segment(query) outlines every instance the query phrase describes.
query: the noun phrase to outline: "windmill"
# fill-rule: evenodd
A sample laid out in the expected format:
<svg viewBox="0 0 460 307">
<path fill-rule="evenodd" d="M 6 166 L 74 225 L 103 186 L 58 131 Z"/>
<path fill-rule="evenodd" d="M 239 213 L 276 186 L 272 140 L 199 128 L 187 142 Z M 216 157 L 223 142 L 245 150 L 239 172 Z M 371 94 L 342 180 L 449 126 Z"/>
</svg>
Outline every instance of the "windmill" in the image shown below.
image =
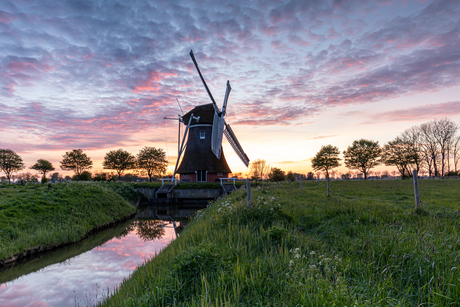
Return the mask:
<svg viewBox="0 0 460 307">
<path fill-rule="evenodd" d="M 179 121 L 186 125 L 186 129 L 180 146 L 174 174 L 179 173 L 181 182 L 213 182 L 219 180 L 219 178 L 227 178 L 231 171 L 226 161 L 222 148 L 222 140 L 224 135 L 240 159 L 247 167 L 249 164 L 249 159 L 245 153 L 229 124 L 225 121 L 228 100 L 231 89 L 230 83 L 228 80 L 223 103 L 222 110 L 219 109 L 202 75 L 192 49 L 189 53 L 212 103 L 197 106 L 186 114 L 182 115 Z M 183 157 L 179 166 L 179 160 L 183 153 Z M 188 133 L 188 139 L 186 139 Z"/>
</svg>

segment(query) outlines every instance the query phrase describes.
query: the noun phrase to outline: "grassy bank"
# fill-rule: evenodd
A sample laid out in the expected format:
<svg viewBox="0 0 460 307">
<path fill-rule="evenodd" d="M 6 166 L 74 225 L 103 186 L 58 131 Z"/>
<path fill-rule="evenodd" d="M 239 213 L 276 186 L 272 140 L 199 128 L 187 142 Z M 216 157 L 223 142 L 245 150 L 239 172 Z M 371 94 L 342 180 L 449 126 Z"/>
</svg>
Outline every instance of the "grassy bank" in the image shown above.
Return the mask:
<svg viewBox="0 0 460 307">
<path fill-rule="evenodd" d="M 64 242 L 75 242 L 79 240 L 89 231 L 96 226 L 111 222 L 135 212 L 135 208 L 126 202 L 139 196 L 132 186 L 120 183 L 99 183 L 71 182 L 71 183 L 47 185 L 27 185 L 1 186 L 0 191 L 0 260 L 33 248 L 59 245 Z"/>
<path fill-rule="evenodd" d="M 422 211 L 414 211 L 413 188 L 411 181 L 331 182 L 332 197 L 326 197 L 325 183 L 304 182 L 303 191 L 299 191 L 299 185 L 294 183 L 253 189 L 253 206 L 246 206 L 244 189 L 239 191 L 213 204 L 206 210 L 198 214 L 181 235 L 156 257 L 134 272 L 131 279 L 124 282 L 115 295 L 104 302 L 105 306 L 335 306 L 458 306 L 460 302 L 460 275 L 458 271 L 460 259 L 459 180 L 420 181 L 421 198 L 424 203 Z"/>
</svg>

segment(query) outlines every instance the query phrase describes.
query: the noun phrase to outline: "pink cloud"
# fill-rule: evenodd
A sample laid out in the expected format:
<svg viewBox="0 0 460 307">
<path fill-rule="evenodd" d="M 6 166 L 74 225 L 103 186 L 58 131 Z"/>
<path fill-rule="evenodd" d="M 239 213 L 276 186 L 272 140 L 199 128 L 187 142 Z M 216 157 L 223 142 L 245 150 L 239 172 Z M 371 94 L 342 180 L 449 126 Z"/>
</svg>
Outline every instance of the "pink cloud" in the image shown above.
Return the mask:
<svg viewBox="0 0 460 307">
<path fill-rule="evenodd" d="M 292 51 L 292 48 L 291 48 L 286 44 L 278 40 L 276 41 L 271 41 L 271 45 L 276 51 L 285 53 L 286 52 Z"/>
<path fill-rule="evenodd" d="M 11 14 L 7 13 L 3 11 L 0 11 L 0 22 L 3 23 L 11 23 L 13 21 L 17 20 L 17 16 L 15 16 Z"/>
<path fill-rule="evenodd" d="M 430 104 L 412 108 L 393 110 L 395 111 L 384 112 L 373 114 L 372 117 L 374 121 L 411 121 L 430 120 L 437 117 L 447 117 L 460 114 L 460 101 L 453 101 L 449 102 L 435 104 Z"/>
<path fill-rule="evenodd" d="M 288 35 L 288 40 L 290 43 L 305 47 L 308 47 L 312 45 L 312 43 L 308 41 L 304 40 L 304 39 L 297 35 Z"/>
<path fill-rule="evenodd" d="M 304 140 L 311 140 L 322 139 L 334 137 L 339 136 L 337 135 L 316 135 L 318 136 L 313 136 L 306 139 Z"/>
<path fill-rule="evenodd" d="M 328 32 L 327 37 L 329 39 L 334 39 L 339 38 L 342 36 L 332 27 L 331 27 Z"/>
<path fill-rule="evenodd" d="M 177 76 L 177 74 L 173 72 L 169 73 L 164 73 L 155 71 L 151 71 L 147 80 L 143 81 L 142 83 L 138 85 L 134 88 L 133 92 L 138 93 L 148 91 L 153 92 L 157 94 L 160 92 L 161 84 L 162 81 L 166 79 Z"/>
</svg>

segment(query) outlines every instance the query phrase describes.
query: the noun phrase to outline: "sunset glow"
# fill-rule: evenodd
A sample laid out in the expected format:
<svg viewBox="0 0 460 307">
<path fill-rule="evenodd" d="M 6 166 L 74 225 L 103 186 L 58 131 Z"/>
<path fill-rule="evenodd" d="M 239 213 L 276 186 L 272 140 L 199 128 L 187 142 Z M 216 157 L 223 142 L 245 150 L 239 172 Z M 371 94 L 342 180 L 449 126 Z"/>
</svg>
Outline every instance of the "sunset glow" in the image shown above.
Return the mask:
<svg viewBox="0 0 460 307">
<path fill-rule="evenodd" d="M 122 148 L 136 155 L 143 146 L 162 147 L 173 165 L 177 156 L 177 122 L 162 119 L 181 114 L 177 99 L 185 113 L 197 105 L 211 103 L 188 53 L 192 49 L 210 89 L 221 108 L 228 79 L 232 86 L 226 118 L 250 159 L 265 159 L 272 166 L 303 173 L 311 171 L 310 160 L 322 145 L 331 144 L 343 151 L 356 139 L 365 138 L 384 144 L 406 129 L 436 118 L 449 117 L 460 125 L 460 3 L 456 1 L 326 1 L 234 1 L 230 4 L 189 1 L 7 1 L 0 2 L 0 147 L 15 150 L 29 167 L 39 159 L 49 159 L 61 174 L 70 174 L 59 169 L 59 162 L 66 151 L 82 148 L 94 162 L 93 170 L 102 170 L 102 159 L 109 150 Z M 232 172 L 248 171 L 225 140 L 223 147 Z"/>
</svg>

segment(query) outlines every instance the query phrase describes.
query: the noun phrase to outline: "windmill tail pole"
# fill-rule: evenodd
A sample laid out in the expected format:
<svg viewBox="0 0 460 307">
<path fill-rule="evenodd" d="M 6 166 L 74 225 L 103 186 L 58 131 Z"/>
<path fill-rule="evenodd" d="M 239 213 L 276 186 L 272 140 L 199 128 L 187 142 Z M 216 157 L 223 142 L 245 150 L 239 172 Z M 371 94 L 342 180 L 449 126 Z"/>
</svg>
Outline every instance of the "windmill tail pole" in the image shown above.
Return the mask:
<svg viewBox="0 0 460 307">
<path fill-rule="evenodd" d="M 185 131 L 184 134 L 183 138 L 178 155 L 174 171 L 173 176 L 174 179 L 177 171 L 178 164 L 181 156 L 181 155 L 185 148 L 184 144 L 191 122 L 194 117 L 192 113 L 191 115 Z"/>
</svg>

